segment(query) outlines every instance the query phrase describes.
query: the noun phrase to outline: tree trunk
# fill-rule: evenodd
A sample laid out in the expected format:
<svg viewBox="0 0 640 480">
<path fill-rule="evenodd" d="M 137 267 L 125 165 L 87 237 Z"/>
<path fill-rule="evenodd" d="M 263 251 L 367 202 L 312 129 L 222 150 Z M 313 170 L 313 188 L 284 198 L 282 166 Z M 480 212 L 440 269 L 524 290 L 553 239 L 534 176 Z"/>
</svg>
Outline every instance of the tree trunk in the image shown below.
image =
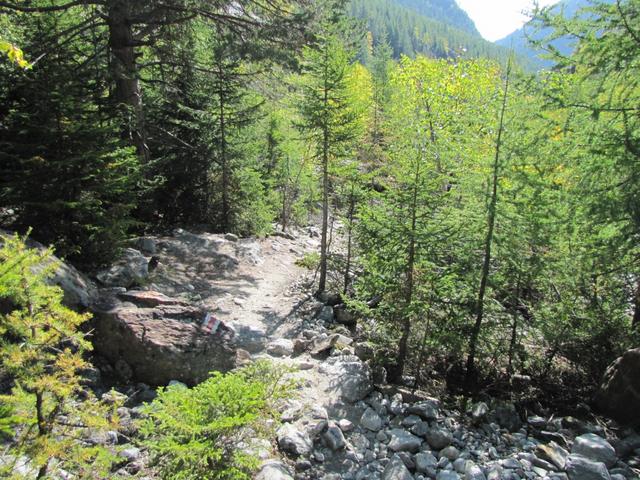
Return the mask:
<svg viewBox="0 0 640 480">
<path fill-rule="evenodd" d="M 390 375 L 392 381 L 396 381 L 400 380 L 403 374 L 408 354 L 408 343 L 411 332 L 411 319 L 410 308 L 413 300 L 414 288 L 414 274 L 416 251 L 417 210 L 418 206 L 419 181 L 421 176 L 420 165 L 419 160 L 416 166 L 412 196 L 411 211 L 411 225 L 406 268 L 406 287 L 404 300 L 407 311 L 404 315 L 402 322 L 402 335 L 399 344 L 398 353 L 394 370 Z"/>
<path fill-rule="evenodd" d="M 632 324 L 633 329 L 640 332 L 640 279 L 637 285 L 635 296 L 635 306 L 633 319 Z"/>
<path fill-rule="evenodd" d="M 512 305 L 511 307 L 512 311 L 512 318 L 511 335 L 509 347 L 508 360 L 508 365 L 507 372 L 509 375 L 513 374 L 514 369 L 513 364 L 517 342 L 518 321 L 520 296 L 520 282 L 518 279 L 518 285 L 515 292 Z"/>
<path fill-rule="evenodd" d="M 287 188 L 286 184 L 283 188 L 282 199 L 281 222 L 281 228 L 282 232 L 285 232 L 288 225 L 287 204 Z"/>
<path fill-rule="evenodd" d="M 476 368 L 475 361 L 476 357 L 478 340 L 483 321 L 484 307 L 484 301 L 489 277 L 495 225 L 498 195 L 498 186 L 500 166 L 500 157 L 502 142 L 502 137 L 504 130 L 504 118 L 507 104 L 511 67 L 511 57 L 510 59 L 507 68 L 504 92 L 500 117 L 493 167 L 491 197 L 487 217 L 488 228 L 484 248 L 484 258 L 479 289 L 476 306 L 476 318 L 469 342 L 469 350 L 466 368 L 466 374 L 468 383 L 475 383 Z"/>
<path fill-rule="evenodd" d="M 219 86 L 218 96 L 219 106 L 220 149 L 220 161 L 222 172 L 222 212 L 221 227 L 226 233 L 230 226 L 230 200 L 229 195 L 230 183 L 230 171 L 228 157 L 226 138 L 226 122 L 225 109 L 226 99 L 223 87 L 224 72 L 221 64 L 218 64 Z"/>
<path fill-rule="evenodd" d="M 323 177 L 322 204 L 322 221 L 321 244 L 320 275 L 318 289 L 318 293 L 323 293 L 326 289 L 328 250 L 328 240 L 327 236 L 328 230 L 329 203 L 329 132 L 328 119 L 325 118 L 323 129 L 322 160 Z M 328 59 L 325 58 L 325 63 L 323 101 L 324 115 L 328 118 L 329 98 L 328 74 L 327 67 Z M 325 56 L 329 54 L 325 50 Z"/>
<path fill-rule="evenodd" d="M 346 297 L 350 280 L 350 273 L 352 254 L 352 245 L 353 241 L 352 236 L 356 202 L 355 195 L 355 188 L 352 183 L 349 204 L 349 208 L 347 217 L 348 219 L 347 242 L 347 249 L 344 276 L 344 283 L 343 292 Z"/>
<path fill-rule="evenodd" d="M 142 94 L 138 74 L 135 49 L 136 43 L 133 32 L 131 17 L 131 0 L 109 0 L 107 22 L 109 30 L 109 45 L 113 58 L 111 67 L 114 78 L 115 86 L 112 96 L 115 105 L 122 110 L 124 116 L 128 119 L 123 127 L 123 135 L 136 149 L 138 154 L 145 162 L 149 161 L 150 155 L 146 140 L 142 99 Z"/>
<path fill-rule="evenodd" d="M 427 318 L 424 332 L 422 340 L 420 353 L 418 363 L 418 369 L 416 373 L 416 379 L 414 387 L 416 390 L 421 385 L 422 381 L 423 372 L 423 368 L 425 364 L 426 356 L 426 347 L 427 341 L 430 331 L 430 318 L 427 312 Z"/>
</svg>

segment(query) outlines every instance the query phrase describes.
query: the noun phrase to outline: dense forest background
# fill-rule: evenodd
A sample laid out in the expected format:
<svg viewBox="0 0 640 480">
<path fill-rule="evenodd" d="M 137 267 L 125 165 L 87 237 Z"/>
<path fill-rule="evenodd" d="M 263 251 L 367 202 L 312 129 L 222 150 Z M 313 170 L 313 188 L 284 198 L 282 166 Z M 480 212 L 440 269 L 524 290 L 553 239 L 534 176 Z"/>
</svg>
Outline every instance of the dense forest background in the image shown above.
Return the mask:
<svg viewBox="0 0 640 480">
<path fill-rule="evenodd" d="M 262 235 L 319 217 L 322 221 L 319 291 L 339 290 L 368 322 L 368 334 L 393 377 L 424 374 L 425 361 L 453 379 L 491 380 L 501 373 L 526 372 L 551 389 L 563 374 L 581 388 L 591 386 L 611 360 L 637 342 L 640 327 L 639 236 L 640 229 L 638 77 L 638 1 L 597 2 L 567 19 L 552 9 L 538 11 L 533 24 L 552 32 L 548 39 L 574 37 L 574 51 L 550 50 L 554 69 L 525 74 L 519 58 L 481 39 L 465 14 L 445 1 L 425 3 L 376 0 L 344 2 L 166 2 L 33 0 L 28 2 L 0 2 L 2 40 L 21 47 L 31 65 L 23 70 L 10 61 L 0 63 L 0 225 L 9 231 L 28 232 L 86 271 L 109 263 L 129 236 L 184 226 L 243 235 Z M 337 221 L 349 249 L 331 249 L 328 236 Z"/>
</svg>

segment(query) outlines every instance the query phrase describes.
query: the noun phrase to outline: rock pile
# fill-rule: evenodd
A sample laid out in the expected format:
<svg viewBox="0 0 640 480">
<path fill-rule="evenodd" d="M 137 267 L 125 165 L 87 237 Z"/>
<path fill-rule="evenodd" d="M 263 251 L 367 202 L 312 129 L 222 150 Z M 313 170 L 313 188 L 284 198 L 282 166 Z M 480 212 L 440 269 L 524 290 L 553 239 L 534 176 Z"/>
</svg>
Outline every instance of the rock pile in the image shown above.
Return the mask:
<svg viewBox="0 0 640 480">
<path fill-rule="evenodd" d="M 278 444 L 282 452 L 290 458 L 291 474 L 274 478 L 345 480 L 355 479 L 405 480 L 516 480 L 533 479 L 560 480 L 629 480 L 639 478 L 628 463 L 638 462 L 640 454 L 640 437 L 628 437 L 627 443 L 634 442 L 636 458 L 627 463 L 621 457 L 624 452 L 617 452 L 600 431 L 572 437 L 572 432 L 566 428 L 563 419 L 542 420 L 538 417 L 514 431 L 494 423 L 495 411 L 488 412 L 483 421 L 474 423 L 472 416 L 444 408 L 435 398 L 407 404 L 401 394 L 390 396 L 374 391 L 363 400 L 355 403 L 353 411 L 362 412 L 355 422 L 341 423 L 345 419 L 316 418 L 312 415 L 294 424 L 285 424 L 278 433 Z M 544 440 L 542 432 L 553 433 L 566 438 L 564 446 L 552 441 Z"/>
<path fill-rule="evenodd" d="M 269 461 L 257 478 L 276 480 L 532 480 L 638 480 L 637 469 L 640 465 L 640 437 L 627 431 L 623 440 L 609 441 L 602 427 L 585 423 L 571 417 L 560 418 L 533 416 L 522 419 L 513 404 L 507 402 L 477 403 L 464 412 L 444 406 L 439 400 L 399 389 L 394 393 L 388 388 L 375 389 L 372 385 L 372 375 L 368 364 L 352 353 L 363 350 L 343 331 L 321 313 L 328 307 L 315 306 L 315 323 L 307 323 L 299 338 L 291 341 L 276 340 L 267 347 L 267 352 L 277 357 L 307 355 L 315 359 L 308 366 L 335 385 L 335 405 L 324 407 L 294 403 L 282 413 L 283 426 L 277 432 L 277 445 L 285 460 L 279 462 Z"/>
</svg>

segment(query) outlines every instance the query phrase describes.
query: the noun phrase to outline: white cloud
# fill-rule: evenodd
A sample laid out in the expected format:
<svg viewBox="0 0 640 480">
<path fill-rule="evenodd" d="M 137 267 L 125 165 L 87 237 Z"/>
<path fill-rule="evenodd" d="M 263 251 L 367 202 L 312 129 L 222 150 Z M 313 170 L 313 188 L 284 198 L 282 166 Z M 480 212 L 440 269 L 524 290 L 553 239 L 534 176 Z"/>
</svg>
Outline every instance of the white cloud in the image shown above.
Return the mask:
<svg viewBox="0 0 640 480">
<path fill-rule="evenodd" d="M 533 8 L 533 0 L 456 0 L 460 7 L 465 10 L 475 23 L 482 36 L 488 40 L 494 41 L 504 37 L 521 27 L 529 18 L 523 13 Z M 558 0 L 539 0 L 539 6 L 545 6 L 557 3 Z"/>
</svg>

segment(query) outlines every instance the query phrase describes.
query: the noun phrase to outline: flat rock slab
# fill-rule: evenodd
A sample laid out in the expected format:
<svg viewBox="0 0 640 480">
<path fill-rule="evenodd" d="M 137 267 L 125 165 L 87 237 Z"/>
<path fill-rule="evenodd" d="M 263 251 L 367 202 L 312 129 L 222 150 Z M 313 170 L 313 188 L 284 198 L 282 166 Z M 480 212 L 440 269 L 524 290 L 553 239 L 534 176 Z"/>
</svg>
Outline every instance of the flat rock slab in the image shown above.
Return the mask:
<svg viewBox="0 0 640 480">
<path fill-rule="evenodd" d="M 152 308 L 160 306 L 188 306 L 189 304 L 185 301 L 169 297 L 161 293 L 153 291 L 139 291 L 134 290 L 130 291 L 124 292 L 118 294 L 118 298 L 132 303 L 139 307 L 146 308 Z"/>
<path fill-rule="evenodd" d="M 233 338 L 233 332 L 220 325 L 215 332 L 210 332 L 201 325 L 207 312 L 197 307 L 188 305 L 183 302 L 176 301 L 153 308 L 134 308 L 117 306 L 105 311 L 97 311 L 92 322 L 95 330 L 93 337 L 95 351 L 114 363 L 124 361 L 131 369 L 133 379 L 153 386 L 165 385 L 173 379 L 192 385 L 199 383 L 206 379 L 213 370 L 225 372 L 235 368 L 237 351 Z"/>
</svg>

